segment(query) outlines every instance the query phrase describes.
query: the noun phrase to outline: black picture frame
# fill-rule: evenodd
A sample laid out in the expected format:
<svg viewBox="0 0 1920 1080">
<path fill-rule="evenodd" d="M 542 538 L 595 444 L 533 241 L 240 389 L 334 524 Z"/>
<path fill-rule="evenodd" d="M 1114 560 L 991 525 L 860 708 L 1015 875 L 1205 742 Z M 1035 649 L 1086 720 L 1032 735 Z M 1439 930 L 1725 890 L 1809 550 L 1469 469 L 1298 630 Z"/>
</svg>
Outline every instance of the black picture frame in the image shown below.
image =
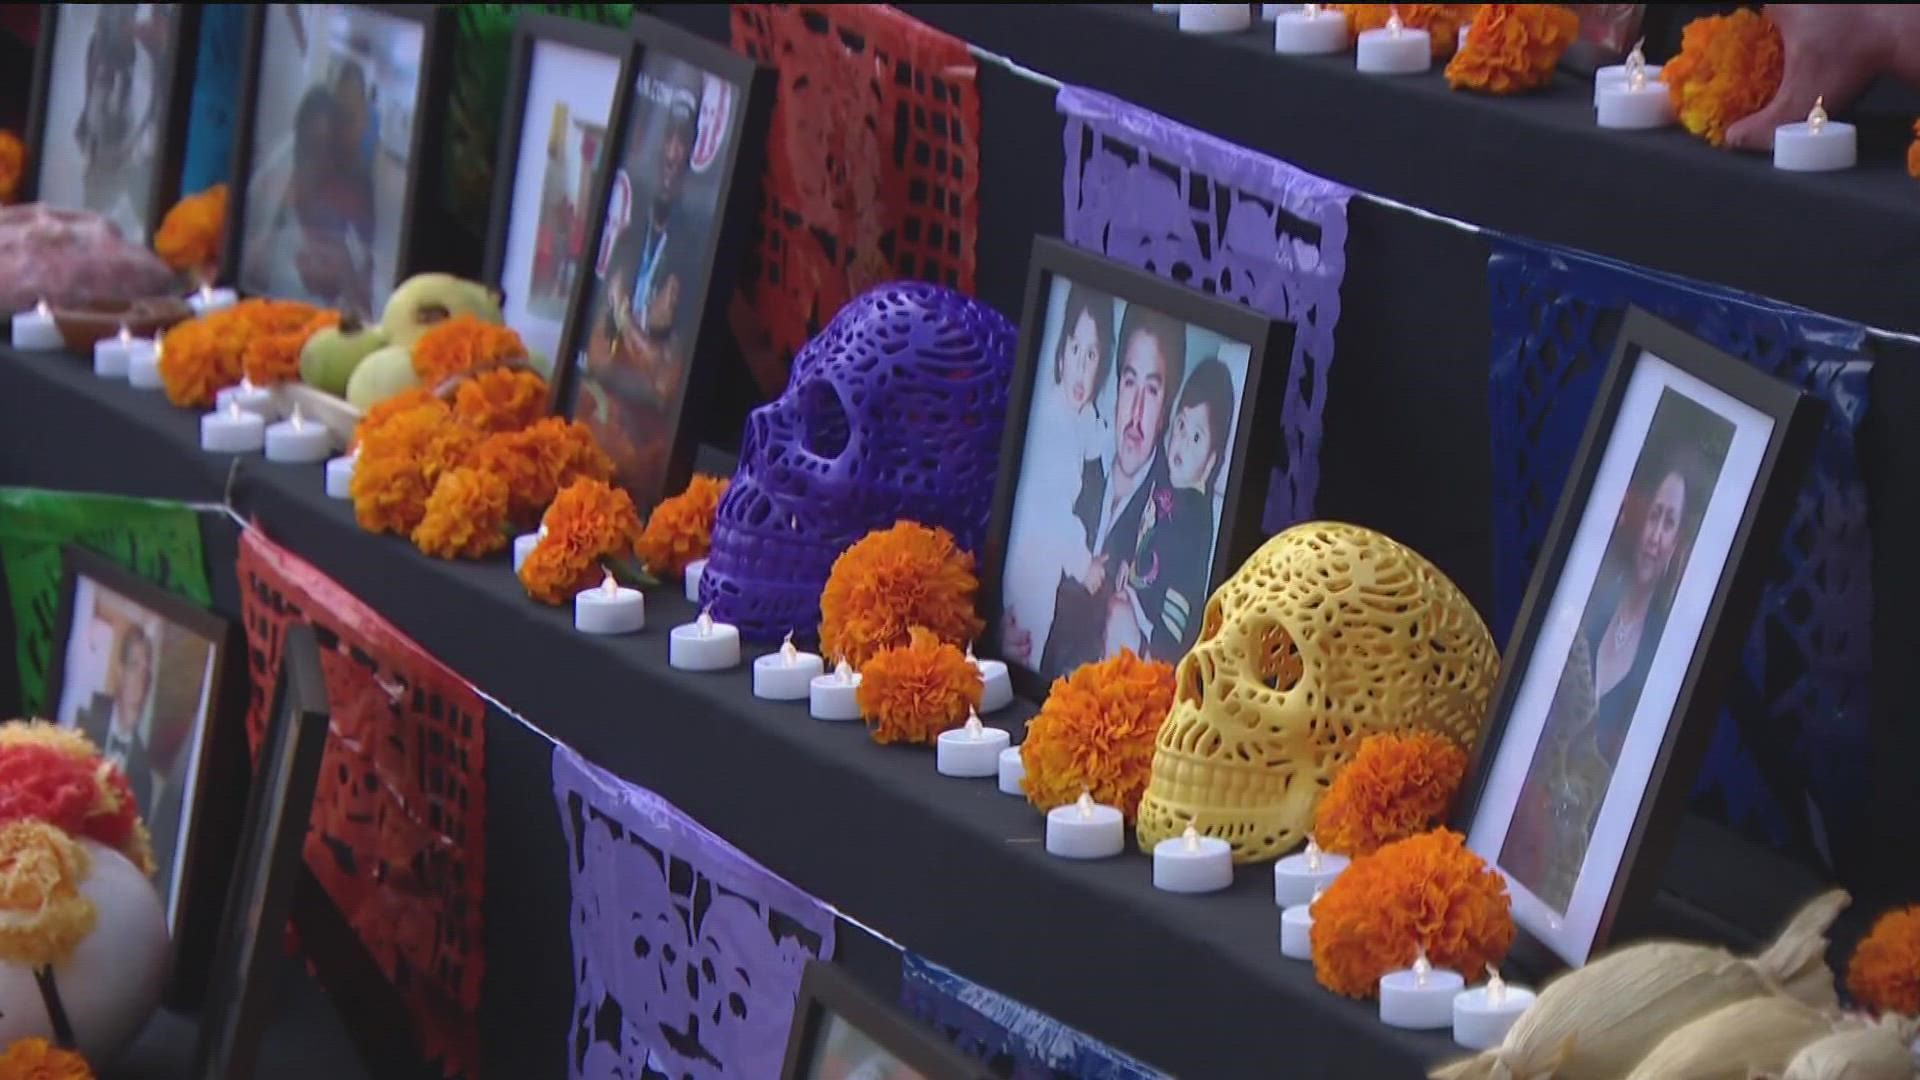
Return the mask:
<svg viewBox="0 0 1920 1080">
<path fill-rule="evenodd" d="M 288 629 L 256 779 L 247 802 L 245 836 L 226 899 L 226 916 L 214 954 L 208 1006 L 203 1010 L 192 1075 L 203 1080 L 252 1080 L 258 1048 L 271 1004 L 274 967 L 281 962 L 280 938 L 290 916 L 303 869 L 302 852 L 330 720 L 330 709 L 316 636 L 312 626 L 301 624 Z"/>
<path fill-rule="evenodd" d="M 206 712 L 196 744 L 190 745 L 187 788 L 182 794 L 182 832 L 174 848 L 179 900 L 172 900 L 167 880 L 155 882 L 169 918 L 173 963 L 166 994 L 169 1004 L 191 1008 L 204 995 L 210 949 L 219 928 L 227 882 L 244 823 L 241 813 L 250 778 L 244 725 L 247 697 L 246 646 L 240 626 L 127 570 L 105 556 L 70 545 L 63 549 L 63 576 L 48 675 L 47 715 L 57 721 L 65 710 L 67 652 L 73 631 L 79 583 L 86 580 L 214 646 Z M 141 806 L 142 818 L 150 817 L 151 807 Z"/>
<path fill-rule="evenodd" d="M 130 238 L 149 245 L 163 218 L 179 195 L 199 42 L 201 4 L 174 3 L 175 36 L 170 63 L 162 81 L 167 100 L 155 109 L 159 148 L 155 163 L 156 174 L 148 191 L 149 203 L 144 237 Z M 28 161 L 17 202 L 31 202 L 41 198 L 41 173 L 45 163 L 54 61 L 63 9 L 92 6 L 50 3 L 40 5 L 40 37 L 35 56 L 25 142 Z M 72 73 L 84 79 L 85 71 Z"/>
<path fill-rule="evenodd" d="M 989 1080 L 992 1074 L 982 1065 L 967 1058 L 931 1032 L 859 985 L 846 971 L 827 961 L 810 960 L 803 971 L 801 988 L 796 1003 L 780 1080 L 830 1080 L 842 1074 L 822 1074 L 814 1069 L 814 1060 L 829 1020 L 839 1019 L 863 1035 L 881 1051 L 925 1080 Z"/>
<path fill-rule="evenodd" d="M 631 37 L 608 130 L 609 141 L 594 188 L 588 232 L 588 250 L 598 252 L 606 242 L 608 208 L 615 178 L 622 166 L 635 117 L 636 81 L 650 52 L 665 53 L 731 85 L 734 93 L 726 144 L 712 167 L 720 170 L 714 225 L 700 251 L 698 285 L 682 307 L 695 313 L 697 330 L 687 347 L 687 366 L 676 405 L 665 408 L 674 429 L 668 434 L 666 464 L 658 492 L 635 492 L 635 504 L 643 515 L 662 498 L 682 490 L 690 478 L 700 433 L 695 418 L 701 415 L 734 346 L 727 313 L 744 247 L 752 234 L 759 205 L 759 189 L 776 82 L 775 72 L 719 44 L 654 17 L 635 13 L 629 27 Z M 582 273 L 569 304 L 551 382 L 553 413 L 573 417 L 582 377 L 580 354 L 588 339 L 597 276 Z"/>
<path fill-rule="evenodd" d="M 1450 822 L 1489 863 L 1497 867 L 1512 821 L 1490 842 L 1477 838 L 1474 830 L 1488 811 L 1489 787 L 1562 578 L 1637 365 L 1646 357 L 1663 362 L 1771 420 L 1769 433 L 1690 656 L 1617 867 L 1611 877 L 1590 939 L 1553 942 L 1558 925 L 1540 926 L 1531 910 L 1516 902 L 1515 966 L 1542 976 L 1563 966 L 1578 966 L 1642 913 L 1657 885 L 1685 809 L 1688 788 L 1706 753 L 1725 685 L 1739 663 L 1745 637 L 1824 416 L 1824 403 L 1640 309 L 1627 309 L 1608 368 L 1523 601 L 1495 691 Z M 1587 889 L 1584 861 L 1574 894 Z M 1529 775 L 1538 737 L 1526 748 Z"/>
<path fill-rule="evenodd" d="M 420 24 L 423 30 L 421 67 L 413 114 L 408 173 L 397 230 L 394 286 L 432 265 L 423 250 L 438 232 L 441 215 L 430 211 L 438 196 L 433 187 L 443 182 L 448 88 L 454 42 L 452 5 L 436 4 L 360 4 L 353 7 Z M 236 120 L 229 177 L 235 195 L 229 198 L 218 284 L 239 287 L 246 232 L 246 206 L 255 164 L 254 128 L 257 120 L 266 25 L 283 7 L 303 5 L 259 4 L 248 12 L 242 62 L 240 106 Z M 381 310 L 357 313 L 370 322 L 378 322 Z M 373 307 L 382 307 L 386 298 L 375 295 Z"/>
<path fill-rule="evenodd" d="M 1052 281 L 1057 276 L 1249 346 L 1248 366 L 1238 404 L 1223 501 L 1205 593 L 1193 599 L 1195 625 L 1210 594 L 1264 539 L 1260 521 L 1265 485 L 1279 451 L 1280 428 L 1276 420 L 1259 421 L 1266 379 L 1284 375 L 1291 360 L 1296 327 L 1248 307 L 1209 295 L 1049 237 L 1035 237 L 1032 249 L 1016 358 L 990 524 L 981 558 L 985 655 L 1004 657 L 1002 624 L 1008 543 L 1040 362 Z M 1032 701 L 1043 699 L 1050 680 L 1030 666 L 1008 659 L 1009 672 L 1016 692 Z"/>
</svg>

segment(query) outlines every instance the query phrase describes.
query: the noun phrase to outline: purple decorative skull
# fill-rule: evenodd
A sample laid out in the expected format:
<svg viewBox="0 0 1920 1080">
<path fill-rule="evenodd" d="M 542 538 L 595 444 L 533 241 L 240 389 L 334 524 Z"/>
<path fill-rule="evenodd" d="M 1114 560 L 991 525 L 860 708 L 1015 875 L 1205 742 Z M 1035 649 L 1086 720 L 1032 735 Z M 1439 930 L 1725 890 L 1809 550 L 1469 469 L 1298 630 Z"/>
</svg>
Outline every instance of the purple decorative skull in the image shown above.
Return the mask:
<svg viewBox="0 0 1920 1080">
<path fill-rule="evenodd" d="M 877 287 L 851 300 L 795 358 L 785 394 L 750 414 L 736 474 L 718 509 L 700 600 L 718 619 L 735 624 L 749 640 L 773 641 L 790 632 L 805 640 L 817 635 L 820 596 L 837 555 L 871 531 L 905 519 L 950 530 L 961 547 L 977 553 L 988 523 L 1006 412 L 1016 329 L 992 307 L 948 289 L 926 283 L 902 282 Z"/>
</svg>

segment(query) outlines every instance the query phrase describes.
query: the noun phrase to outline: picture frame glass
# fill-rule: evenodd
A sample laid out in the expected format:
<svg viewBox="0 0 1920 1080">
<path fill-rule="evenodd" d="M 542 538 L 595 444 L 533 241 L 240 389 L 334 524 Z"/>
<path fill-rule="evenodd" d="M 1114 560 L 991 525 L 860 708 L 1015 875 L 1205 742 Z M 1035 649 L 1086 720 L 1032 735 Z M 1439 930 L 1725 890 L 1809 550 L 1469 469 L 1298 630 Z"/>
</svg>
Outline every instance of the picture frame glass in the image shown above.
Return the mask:
<svg viewBox="0 0 1920 1080">
<path fill-rule="evenodd" d="M 1253 345 L 1055 272 L 1045 278 L 1036 352 L 1021 369 L 1032 382 L 1002 564 L 999 641 L 1004 658 L 1047 681 L 1127 648 L 1152 659 L 1176 663 L 1198 637 L 1205 602 L 1213 589 L 1241 446 Z"/>
<path fill-rule="evenodd" d="M 157 868 L 154 880 L 163 900 L 170 929 L 177 934 L 197 781 L 207 752 L 206 737 L 217 702 L 216 673 L 222 641 L 185 626 L 81 570 L 73 575 L 66 638 L 55 646 L 63 649 L 59 684 L 52 688 L 51 711 L 58 726 L 81 731 L 125 774 L 151 834 Z"/>
<path fill-rule="evenodd" d="M 370 6 L 339 4 L 266 4 L 253 116 L 237 281 L 247 294 L 301 300 L 377 318 L 396 283 L 409 218 L 408 191 L 429 29 L 424 23 Z"/>
<path fill-rule="evenodd" d="M 562 412 L 585 423 L 615 463 L 615 481 L 627 490 L 643 514 L 660 500 L 669 475 L 726 196 L 745 89 L 663 48 L 647 48 L 641 55 L 631 87 L 632 101 L 608 182 L 594 272 L 586 282 Z"/>
<path fill-rule="evenodd" d="M 837 1013 L 825 1011 L 815 1021 L 811 1056 L 800 1075 L 803 1080 L 928 1080 L 926 1074 L 914 1068 L 853 1022 Z"/>
<path fill-rule="evenodd" d="M 161 208 L 155 204 L 165 180 L 173 86 L 182 17 L 180 4 L 60 4 L 46 6 L 56 21 L 51 34 L 53 50 L 46 87 L 35 186 L 40 201 L 56 207 L 94 211 L 114 223 L 129 242 L 144 246 Z"/>
<path fill-rule="evenodd" d="M 1774 435 L 1774 417 L 1645 349 L 1635 359 L 1556 584 L 1546 605 L 1469 829 L 1468 845 L 1505 874 L 1517 922 L 1565 961 L 1583 964 L 1606 913 L 1650 787 L 1672 737 L 1683 690 L 1705 641 L 1705 624 L 1732 559 Z"/>
<path fill-rule="evenodd" d="M 621 57 L 551 39 L 534 38 L 530 48 L 514 178 L 499 280 L 507 323 L 515 327 L 530 350 L 543 357 L 558 358 L 569 301 L 587 265 L 593 188 L 608 146 L 607 129 L 619 83 Z"/>
</svg>

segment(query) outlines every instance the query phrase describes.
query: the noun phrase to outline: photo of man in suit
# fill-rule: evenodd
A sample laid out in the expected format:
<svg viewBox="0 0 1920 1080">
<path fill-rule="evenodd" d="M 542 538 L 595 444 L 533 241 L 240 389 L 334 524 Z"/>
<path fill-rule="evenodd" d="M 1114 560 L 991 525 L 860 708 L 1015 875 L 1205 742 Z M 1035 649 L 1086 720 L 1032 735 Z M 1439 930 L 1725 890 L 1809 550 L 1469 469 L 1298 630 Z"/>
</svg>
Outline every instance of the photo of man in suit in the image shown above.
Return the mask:
<svg viewBox="0 0 1920 1080">
<path fill-rule="evenodd" d="M 145 629 L 131 623 L 122 630 L 115 652 L 115 676 L 110 685 L 97 692 L 81 710 L 78 726 L 101 748 L 104 758 L 118 766 L 127 777 L 142 815 L 152 813 L 153 771 L 148 744 L 156 669 L 154 644 Z"/>
</svg>

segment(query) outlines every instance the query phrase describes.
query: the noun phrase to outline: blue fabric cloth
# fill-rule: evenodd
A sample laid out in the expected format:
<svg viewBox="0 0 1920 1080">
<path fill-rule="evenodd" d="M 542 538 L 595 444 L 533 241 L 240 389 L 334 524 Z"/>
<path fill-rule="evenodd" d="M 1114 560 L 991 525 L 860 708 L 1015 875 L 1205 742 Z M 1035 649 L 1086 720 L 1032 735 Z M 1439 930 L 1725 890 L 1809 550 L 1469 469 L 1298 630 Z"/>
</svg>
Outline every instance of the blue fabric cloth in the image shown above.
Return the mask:
<svg viewBox="0 0 1920 1080">
<path fill-rule="evenodd" d="M 936 1029 L 966 1055 L 985 1064 L 992 1074 L 1005 1080 L 1167 1080 L 1162 1073 L 1050 1017 L 908 951 L 902 957 L 901 1003 L 906 1012 Z"/>
</svg>

